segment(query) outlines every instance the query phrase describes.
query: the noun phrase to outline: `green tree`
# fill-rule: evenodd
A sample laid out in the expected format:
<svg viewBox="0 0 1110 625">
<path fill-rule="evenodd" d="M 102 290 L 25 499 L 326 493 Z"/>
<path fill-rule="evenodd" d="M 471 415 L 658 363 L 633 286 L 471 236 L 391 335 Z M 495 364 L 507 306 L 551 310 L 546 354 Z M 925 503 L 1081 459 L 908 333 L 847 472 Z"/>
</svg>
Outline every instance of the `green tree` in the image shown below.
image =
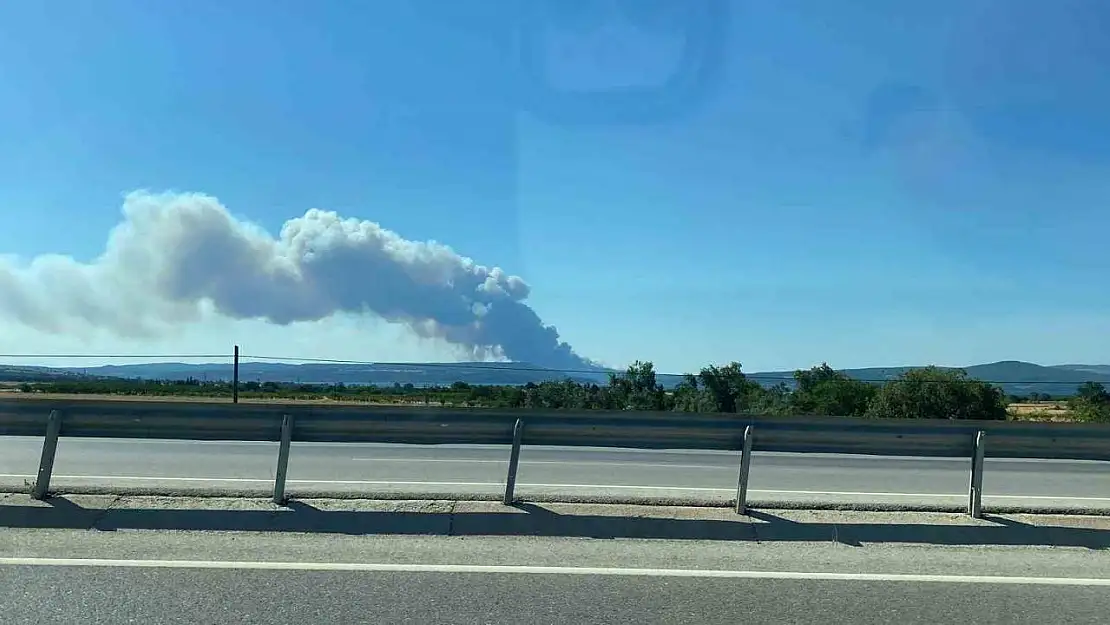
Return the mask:
<svg viewBox="0 0 1110 625">
<path fill-rule="evenodd" d="M 492 386 L 476 385 L 467 387 L 469 391 L 467 401 L 469 402 L 482 404 L 483 403 L 487 403 L 493 398 L 496 388 Z"/>
<path fill-rule="evenodd" d="M 791 397 L 792 406 L 797 413 L 809 415 L 860 416 L 866 414 L 871 401 L 878 391 L 877 386 L 854 379 L 823 364 L 807 371 L 801 370 L 795 371 L 794 376 L 796 387 Z"/>
<path fill-rule="evenodd" d="M 1069 406 L 1077 420 L 1093 422 L 1110 422 L 1110 396 L 1103 384 L 1095 382 L 1084 382 L 1077 390 L 1076 396 L 1069 401 Z"/>
<path fill-rule="evenodd" d="M 702 369 L 697 378 L 702 388 L 707 392 L 716 412 L 734 413 L 741 412 L 749 412 L 753 406 L 758 400 L 763 390 L 758 383 L 748 380 L 742 370 L 742 365 L 736 361 L 722 367 L 711 365 Z"/>
<path fill-rule="evenodd" d="M 784 382 L 780 382 L 769 388 L 761 391 L 751 406 L 751 411 L 756 414 L 775 416 L 787 416 L 793 413 L 792 397 L 793 393 Z"/>
<path fill-rule="evenodd" d="M 613 396 L 614 408 L 628 410 L 664 410 L 665 394 L 663 387 L 657 383 L 655 370 L 651 362 L 635 361 L 624 373 L 610 374 L 610 391 Z"/>
<path fill-rule="evenodd" d="M 1110 403 L 1110 397 L 1104 385 L 1098 382 L 1088 381 L 1079 386 L 1077 390 L 1076 397 L 1092 404 L 1101 404 Z"/>
<path fill-rule="evenodd" d="M 1003 394 L 1001 390 L 987 383 L 969 378 L 965 371 L 957 369 L 943 369 L 931 366 L 926 368 L 913 369 L 881 387 L 875 395 L 867 411 L 868 416 L 880 418 L 908 418 L 1002 420 L 1007 417 Z"/>
<path fill-rule="evenodd" d="M 697 376 L 686 374 L 683 379 L 675 388 L 672 395 L 673 410 L 683 412 L 712 412 L 716 410 L 716 404 L 709 392 L 701 387 Z"/>
</svg>

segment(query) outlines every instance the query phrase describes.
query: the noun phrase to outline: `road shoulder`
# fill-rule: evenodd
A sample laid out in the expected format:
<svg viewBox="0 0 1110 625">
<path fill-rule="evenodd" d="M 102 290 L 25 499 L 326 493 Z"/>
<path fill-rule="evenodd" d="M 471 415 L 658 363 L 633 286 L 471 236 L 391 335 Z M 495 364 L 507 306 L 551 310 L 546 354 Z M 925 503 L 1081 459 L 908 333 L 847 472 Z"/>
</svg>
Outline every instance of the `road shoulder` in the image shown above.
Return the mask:
<svg viewBox="0 0 1110 625">
<path fill-rule="evenodd" d="M 28 532 L 77 531 L 91 536 L 214 533 L 250 541 L 254 535 L 265 535 L 278 542 L 285 535 L 316 536 L 324 542 L 355 537 L 452 537 L 456 538 L 531 537 L 557 540 L 592 539 L 678 541 L 723 547 L 739 545 L 817 545 L 839 548 L 869 548 L 885 546 L 1069 549 L 1098 553 L 1110 548 L 1110 518 L 1101 516 L 1013 514 L 990 514 L 979 520 L 955 513 L 836 511 L 832 510 L 752 510 L 741 516 L 727 508 L 599 504 L 519 503 L 511 507 L 489 501 L 317 499 L 294 500 L 282 507 L 264 499 L 70 495 L 37 501 L 24 494 L 0 494 L 0 546 L 19 547 L 12 537 Z"/>
</svg>

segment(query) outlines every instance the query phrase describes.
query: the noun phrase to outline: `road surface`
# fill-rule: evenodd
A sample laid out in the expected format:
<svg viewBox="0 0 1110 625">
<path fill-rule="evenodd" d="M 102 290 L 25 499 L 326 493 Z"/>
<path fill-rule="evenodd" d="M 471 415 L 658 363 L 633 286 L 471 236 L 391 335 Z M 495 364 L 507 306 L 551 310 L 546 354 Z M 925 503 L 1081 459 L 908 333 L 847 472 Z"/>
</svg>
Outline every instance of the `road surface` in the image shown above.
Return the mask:
<svg viewBox="0 0 1110 625">
<path fill-rule="evenodd" d="M 1097 623 L 1110 612 L 1110 587 L 869 581 L 685 578 L 627 575 L 412 572 L 250 571 L 210 569 L 167 569 L 35 567 L 16 567 L 0 571 L 10 623 L 383 623 L 659 623 L 729 625 L 740 623 L 851 623 L 885 625 L 889 623 Z"/>
<path fill-rule="evenodd" d="M 915 547 L 892 545 L 853 548 L 829 543 L 764 544 L 726 541 L 626 541 L 537 538 L 356 537 L 313 534 L 282 535 L 211 532 L 104 532 L 10 529 L 0 534 L 0 605 L 5 623 L 367 623 L 698 623 L 707 625 L 745 623 L 1103 623 L 1110 612 L 1110 562 L 1103 554 L 1081 549 Z"/>
<path fill-rule="evenodd" d="M 496 494 L 504 487 L 508 452 L 503 446 L 419 446 L 360 444 L 293 443 L 289 471 L 288 492 L 315 491 Z M 277 444 L 263 443 L 88 439 L 61 438 L 52 486 L 120 486 L 185 489 L 254 487 L 262 492 L 272 486 Z M 748 495 L 754 501 L 838 501 L 931 505 L 961 505 L 967 501 L 969 459 L 944 459 L 755 453 Z M 737 453 L 525 447 L 522 452 L 517 490 L 519 496 L 542 494 L 690 497 L 726 500 L 735 495 L 738 458 Z M 987 458 L 984 485 L 984 505 L 1110 508 L 1110 462 L 1009 460 Z M 42 438 L 0 437 L 0 485 L 19 486 L 35 478 Z"/>
</svg>

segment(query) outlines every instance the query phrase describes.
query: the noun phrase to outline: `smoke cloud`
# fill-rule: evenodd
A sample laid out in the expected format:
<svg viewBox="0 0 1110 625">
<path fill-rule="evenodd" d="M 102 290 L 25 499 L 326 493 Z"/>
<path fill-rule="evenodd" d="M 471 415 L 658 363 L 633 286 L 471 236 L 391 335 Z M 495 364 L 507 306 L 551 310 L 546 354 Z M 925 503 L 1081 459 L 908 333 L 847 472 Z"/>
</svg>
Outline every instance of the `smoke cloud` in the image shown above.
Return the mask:
<svg viewBox="0 0 1110 625">
<path fill-rule="evenodd" d="M 531 289 L 521 278 L 477 263 L 438 243 L 409 241 L 371 221 L 342 218 L 334 212 L 315 209 L 285 223 L 276 239 L 261 229 L 235 217 L 213 197 L 200 194 L 154 194 L 136 191 L 125 198 L 122 221 L 110 234 L 104 254 L 90 263 L 80 263 L 67 256 L 39 256 L 26 265 L 0 260 L 0 311 L 28 326 L 50 333 L 75 332 L 80 325 L 107 329 L 123 337 L 153 337 L 172 325 L 199 320 L 206 308 L 235 319 L 261 319 L 279 325 L 323 319 L 337 312 L 367 313 L 407 326 L 422 337 L 440 338 L 465 348 L 477 357 L 492 355 L 559 369 L 589 368 L 593 364 L 580 356 L 524 302 Z"/>
</svg>

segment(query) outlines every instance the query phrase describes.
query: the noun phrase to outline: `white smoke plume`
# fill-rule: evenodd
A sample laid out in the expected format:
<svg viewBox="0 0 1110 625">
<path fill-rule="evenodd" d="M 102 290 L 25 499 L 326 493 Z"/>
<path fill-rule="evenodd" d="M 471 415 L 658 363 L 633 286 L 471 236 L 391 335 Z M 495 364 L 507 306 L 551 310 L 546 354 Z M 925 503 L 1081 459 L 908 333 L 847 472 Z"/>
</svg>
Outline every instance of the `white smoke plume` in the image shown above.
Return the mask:
<svg viewBox="0 0 1110 625">
<path fill-rule="evenodd" d="M 66 256 L 39 256 L 26 265 L 0 260 L 0 313 L 38 330 L 58 334 L 76 331 L 80 325 L 107 329 L 122 337 L 154 337 L 173 325 L 199 319 L 206 307 L 234 319 L 262 319 L 275 324 L 320 320 L 339 312 L 368 313 L 409 327 L 420 336 L 445 339 L 477 355 L 492 354 L 557 369 L 590 368 L 591 363 L 577 355 L 525 302 L 531 288 L 519 277 L 477 263 L 438 243 L 409 241 L 373 222 L 341 218 L 337 213 L 315 209 L 286 222 L 277 238 L 234 216 L 213 197 L 200 194 L 155 194 L 136 192 L 125 197 L 122 221 L 110 234 L 104 254 L 86 265 Z"/>
</svg>

